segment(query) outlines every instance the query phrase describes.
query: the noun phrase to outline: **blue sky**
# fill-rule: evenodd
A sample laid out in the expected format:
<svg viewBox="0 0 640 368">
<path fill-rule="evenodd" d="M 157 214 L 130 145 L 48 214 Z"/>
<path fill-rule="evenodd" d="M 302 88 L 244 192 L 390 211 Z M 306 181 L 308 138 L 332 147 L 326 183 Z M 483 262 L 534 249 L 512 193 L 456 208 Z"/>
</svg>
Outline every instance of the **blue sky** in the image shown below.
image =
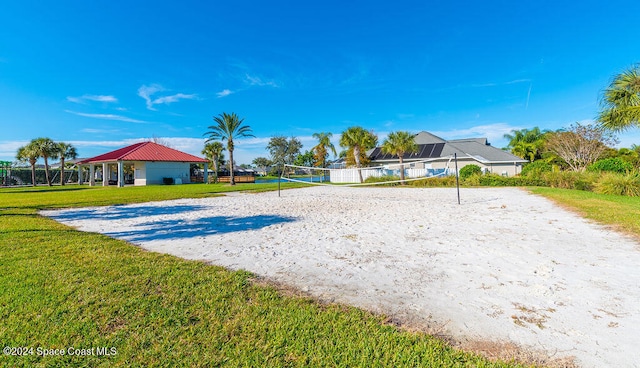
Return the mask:
<svg viewBox="0 0 640 368">
<path fill-rule="evenodd" d="M 238 141 L 235 153 L 237 164 L 248 163 L 257 156 L 269 156 L 265 148 L 270 136 L 281 135 L 299 137 L 308 149 L 314 145 L 313 132 L 332 132 L 337 146 L 340 133 L 353 124 L 374 130 L 382 140 L 392 130 L 429 131 L 444 138 L 487 137 L 496 148 L 507 145 L 502 136 L 514 129 L 528 128 L 559 129 L 577 121 L 589 122 L 597 115 L 599 96 L 614 75 L 640 61 L 640 28 L 636 19 L 640 11 L 639 1 L 277 1 L 34 1 L 5 1 L 0 12 L 0 160 L 14 160 L 16 149 L 39 135 L 74 144 L 83 158 L 96 155 L 155 136 L 182 150 L 198 155 L 203 146 L 203 137 L 215 114 L 237 112 L 253 130 L 256 137 Z M 639 129 L 619 135 L 622 147 L 640 143 Z"/>
</svg>

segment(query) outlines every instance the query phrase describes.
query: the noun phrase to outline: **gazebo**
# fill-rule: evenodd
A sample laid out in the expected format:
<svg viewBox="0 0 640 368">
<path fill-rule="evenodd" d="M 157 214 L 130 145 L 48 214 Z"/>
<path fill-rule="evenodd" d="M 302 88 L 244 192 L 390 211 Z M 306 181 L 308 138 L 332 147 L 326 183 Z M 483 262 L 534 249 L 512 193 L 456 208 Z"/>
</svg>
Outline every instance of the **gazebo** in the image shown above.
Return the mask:
<svg viewBox="0 0 640 368">
<path fill-rule="evenodd" d="M 204 182 L 207 183 L 207 172 L 208 160 L 177 150 L 152 142 L 141 142 L 97 156 L 83 160 L 77 163 L 78 169 L 78 180 L 79 184 L 83 183 L 82 169 L 89 166 L 89 184 L 94 187 L 96 176 L 96 166 L 101 165 L 102 181 L 102 186 L 115 185 L 122 187 L 125 183 L 125 171 L 127 177 L 126 182 L 136 185 L 161 184 L 165 178 L 172 178 L 175 183 L 191 183 L 190 165 L 204 163 Z"/>
</svg>

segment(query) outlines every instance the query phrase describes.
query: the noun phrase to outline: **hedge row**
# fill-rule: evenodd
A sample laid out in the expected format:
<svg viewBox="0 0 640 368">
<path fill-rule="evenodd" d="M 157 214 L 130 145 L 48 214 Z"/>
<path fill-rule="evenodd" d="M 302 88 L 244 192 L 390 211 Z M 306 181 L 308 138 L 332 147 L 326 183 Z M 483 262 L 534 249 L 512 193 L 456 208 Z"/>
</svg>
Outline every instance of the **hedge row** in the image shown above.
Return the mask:
<svg viewBox="0 0 640 368">
<path fill-rule="evenodd" d="M 461 181 L 461 185 L 468 186 L 543 186 L 558 188 L 591 191 L 598 193 L 632 196 L 640 196 L 640 173 L 635 171 L 624 174 L 609 172 L 581 172 L 563 171 L 561 172 L 543 172 L 539 177 L 527 176 L 505 177 L 494 174 L 474 174 Z M 429 178 L 411 182 L 415 186 L 425 187 L 446 186 L 456 186 L 455 176 L 440 178 Z"/>
</svg>

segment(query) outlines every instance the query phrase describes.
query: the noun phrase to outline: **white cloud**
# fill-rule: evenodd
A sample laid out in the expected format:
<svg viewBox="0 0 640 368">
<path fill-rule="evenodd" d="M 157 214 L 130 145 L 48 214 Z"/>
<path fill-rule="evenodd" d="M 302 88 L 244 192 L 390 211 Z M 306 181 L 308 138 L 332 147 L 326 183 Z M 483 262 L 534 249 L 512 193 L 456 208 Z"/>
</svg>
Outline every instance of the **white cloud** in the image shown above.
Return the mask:
<svg viewBox="0 0 640 368">
<path fill-rule="evenodd" d="M 111 103 L 118 102 L 118 99 L 113 96 L 109 95 L 83 95 L 83 98 L 89 100 L 100 102 L 106 102 Z"/>
<path fill-rule="evenodd" d="M 135 138 L 118 140 L 96 141 L 83 140 L 81 141 L 70 141 L 70 143 L 79 148 L 86 148 L 89 150 L 82 150 L 89 153 L 85 156 L 89 157 L 98 155 L 114 149 L 121 148 L 133 144 L 150 140 L 153 137 L 146 137 L 144 138 Z M 166 142 L 172 148 L 201 157 L 202 157 L 201 151 L 204 147 L 204 138 L 167 137 L 158 137 L 162 142 Z"/>
<path fill-rule="evenodd" d="M 262 86 L 279 87 L 279 84 L 273 80 L 264 80 L 261 78 L 256 76 L 252 76 L 248 74 L 245 74 L 245 82 L 252 86 Z"/>
<path fill-rule="evenodd" d="M 153 102 L 151 98 L 152 95 L 158 92 L 164 91 L 165 89 L 161 86 L 157 84 L 153 84 L 149 86 L 145 85 L 142 85 L 138 90 L 138 95 L 144 99 L 145 99 L 147 107 L 150 110 L 155 110 L 153 107 Z"/>
<path fill-rule="evenodd" d="M 134 119 L 119 115 L 111 114 L 95 114 L 83 113 L 69 110 L 65 110 L 65 112 L 84 117 L 108 120 L 113 120 L 126 122 L 137 123 L 147 123 L 149 122 Z"/>
<path fill-rule="evenodd" d="M 67 96 L 67 100 L 74 103 L 78 103 L 83 104 L 87 101 L 93 101 L 107 103 L 115 103 L 119 101 L 116 97 L 109 95 L 89 95 L 85 94 L 85 95 L 78 97 Z"/>
<path fill-rule="evenodd" d="M 513 84 L 522 83 L 529 83 L 533 80 L 529 79 L 517 79 L 507 82 L 503 83 L 507 85 Z"/>
<path fill-rule="evenodd" d="M 0 160 L 7 161 L 12 161 L 10 162 L 17 161 L 15 157 L 18 149 L 23 146 L 29 143 L 29 141 L 23 141 L 19 140 L 17 141 L 0 141 Z"/>
<path fill-rule="evenodd" d="M 163 104 L 168 104 L 176 102 L 183 99 L 196 99 L 198 95 L 194 94 L 186 94 L 180 93 L 172 95 L 157 97 L 153 98 L 152 96 L 160 92 L 166 91 L 165 88 L 158 84 L 153 84 L 148 86 L 143 84 L 138 90 L 138 95 L 143 98 L 146 102 L 147 109 L 155 111 L 154 105 Z"/>
<path fill-rule="evenodd" d="M 186 94 L 178 93 L 178 94 L 157 98 L 153 100 L 152 104 L 167 104 L 176 102 L 182 99 L 195 99 L 197 96 L 194 94 Z"/>
<path fill-rule="evenodd" d="M 84 133 L 98 134 L 109 133 L 116 133 L 120 132 L 120 130 L 114 129 L 98 129 L 90 128 L 87 128 L 79 130 Z"/>
<path fill-rule="evenodd" d="M 234 92 L 228 89 L 225 89 L 221 91 L 217 93 L 216 94 L 219 99 L 220 98 L 228 96 L 234 93 Z"/>
</svg>

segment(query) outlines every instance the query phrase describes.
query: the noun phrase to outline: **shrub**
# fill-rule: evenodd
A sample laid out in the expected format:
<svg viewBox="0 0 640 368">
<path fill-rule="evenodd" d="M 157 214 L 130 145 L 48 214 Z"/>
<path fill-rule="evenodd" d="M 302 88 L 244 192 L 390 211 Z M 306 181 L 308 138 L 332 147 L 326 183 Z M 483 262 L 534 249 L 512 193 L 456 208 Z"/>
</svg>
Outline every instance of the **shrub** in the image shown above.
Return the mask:
<svg viewBox="0 0 640 368">
<path fill-rule="evenodd" d="M 521 175 L 528 177 L 534 177 L 541 178 L 543 173 L 550 172 L 552 171 L 552 165 L 544 161 L 535 161 L 525 165 L 522 169 Z"/>
<path fill-rule="evenodd" d="M 475 174 L 479 174 L 478 175 L 482 174 L 482 171 L 479 165 L 471 164 L 463 167 L 459 170 L 459 175 L 460 179 L 464 180 L 469 177 Z"/>
<path fill-rule="evenodd" d="M 618 157 L 614 158 L 609 158 L 597 161 L 589 166 L 587 170 L 591 172 L 611 172 L 624 174 L 630 172 L 633 168 L 632 164 Z"/>
<path fill-rule="evenodd" d="M 599 178 L 599 174 L 595 173 L 568 171 L 561 171 L 559 172 L 548 172 L 543 174 L 543 179 L 547 185 L 554 188 L 571 189 L 583 190 L 588 191 L 592 191 L 596 182 Z"/>
<path fill-rule="evenodd" d="M 163 177 L 163 184 L 168 185 L 173 185 L 174 183 L 174 178 L 168 177 Z"/>
<path fill-rule="evenodd" d="M 494 174 L 487 174 L 489 175 L 473 176 L 478 178 L 479 185 L 484 186 L 545 186 L 545 182 L 541 179 L 537 179 L 524 177 L 506 177 Z"/>
<path fill-rule="evenodd" d="M 432 177 L 423 179 L 410 182 L 411 186 L 422 187 L 452 187 L 456 185 L 456 180 L 455 176 L 443 176 L 439 177 Z"/>
<path fill-rule="evenodd" d="M 636 197 L 640 197 L 640 173 L 636 172 L 632 172 L 627 174 L 609 173 L 602 176 L 595 186 L 594 192 L 602 194 L 620 195 Z"/>
<path fill-rule="evenodd" d="M 378 183 L 392 181 L 396 181 L 400 180 L 400 176 L 389 175 L 386 175 L 378 177 L 371 176 L 366 179 L 365 179 L 364 183 Z M 401 183 L 398 182 L 394 183 L 383 184 L 381 185 L 390 186 L 395 186 L 400 184 Z"/>
<path fill-rule="evenodd" d="M 481 186 L 480 179 L 482 175 L 483 174 L 475 174 L 468 177 L 461 181 L 465 184 L 463 185 L 474 186 Z"/>
</svg>

